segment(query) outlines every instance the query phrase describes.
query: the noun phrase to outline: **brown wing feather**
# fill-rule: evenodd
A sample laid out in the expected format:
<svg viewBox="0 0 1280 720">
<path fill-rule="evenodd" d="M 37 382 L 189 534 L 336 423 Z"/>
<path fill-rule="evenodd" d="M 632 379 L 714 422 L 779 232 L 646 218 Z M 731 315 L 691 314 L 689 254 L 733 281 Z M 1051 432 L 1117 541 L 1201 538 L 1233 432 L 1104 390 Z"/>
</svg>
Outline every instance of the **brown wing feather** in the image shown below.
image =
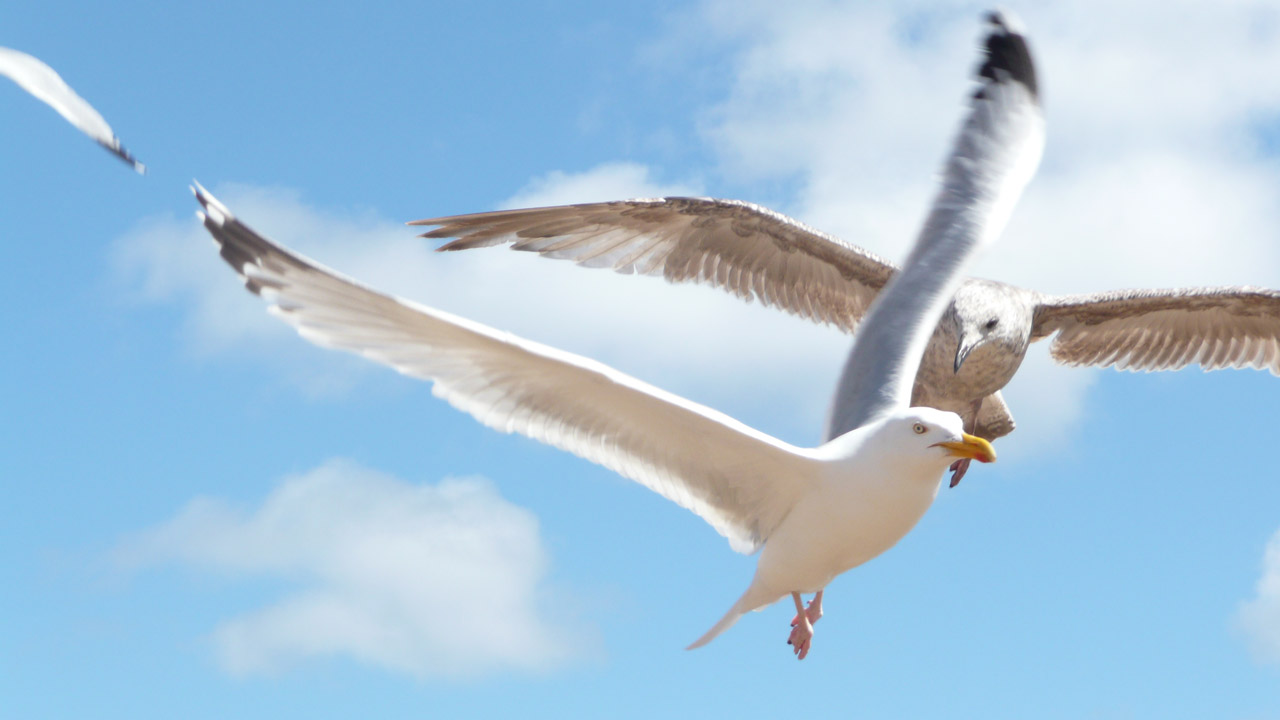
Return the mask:
<svg viewBox="0 0 1280 720">
<path fill-rule="evenodd" d="M 1057 333 L 1050 350 L 1054 359 L 1063 364 L 1111 366 L 1129 370 L 1172 370 L 1196 363 L 1207 370 L 1234 367 L 1265 368 L 1280 376 L 1280 291 L 1249 287 L 1225 287 L 1160 290 L 1131 290 L 1097 294 L 1046 298 L 1035 311 L 1032 341 Z"/>
<path fill-rule="evenodd" d="M 660 274 L 669 281 L 703 283 L 722 288 L 747 301 L 753 300 L 851 332 L 897 268 L 892 263 L 773 211 L 741 201 L 673 197 L 501 211 L 427 219 L 409 224 L 440 226 L 422 235 L 432 239 L 457 238 L 438 249 L 446 252 L 509 243 L 511 248 L 625 273 Z"/>
</svg>

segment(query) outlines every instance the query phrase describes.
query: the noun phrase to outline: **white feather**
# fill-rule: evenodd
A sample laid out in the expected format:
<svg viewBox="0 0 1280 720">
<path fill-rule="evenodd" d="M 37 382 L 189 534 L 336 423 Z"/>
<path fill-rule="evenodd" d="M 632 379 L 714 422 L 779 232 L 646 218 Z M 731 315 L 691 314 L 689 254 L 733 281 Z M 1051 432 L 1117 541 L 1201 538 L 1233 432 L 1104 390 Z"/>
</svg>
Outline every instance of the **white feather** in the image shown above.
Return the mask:
<svg viewBox="0 0 1280 720">
<path fill-rule="evenodd" d="M 33 96 L 47 104 L 73 125 L 108 150 L 132 166 L 139 173 L 145 173 L 145 166 L 139 162 L 123 147 L 111 128 L 99 113 L 86 101 L 73 91 L 61 77 L 49 66 L 31 55 L 8 48 L 0 47 L 0 74 L 8 77 Z"/>
</svg>

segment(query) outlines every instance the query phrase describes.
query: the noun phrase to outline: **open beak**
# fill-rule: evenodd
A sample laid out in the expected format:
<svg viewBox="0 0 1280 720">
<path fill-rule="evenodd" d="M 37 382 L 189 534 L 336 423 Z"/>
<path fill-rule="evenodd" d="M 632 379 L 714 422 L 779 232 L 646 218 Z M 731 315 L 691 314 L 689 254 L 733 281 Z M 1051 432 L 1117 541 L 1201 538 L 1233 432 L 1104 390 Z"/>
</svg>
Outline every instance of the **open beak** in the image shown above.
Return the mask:
<svg viewBox="0 0 1280 720">
<path fill-rule="evenodd" d="M 935 445 L 947 449 L 951 456 L 959 458 L 971 459 L 986 463 L 995 462 L 996 454 L 991 444 L 987 440 L 966 433 L 962 435 L 962 441 L 941 442 Z"/>
</svg>

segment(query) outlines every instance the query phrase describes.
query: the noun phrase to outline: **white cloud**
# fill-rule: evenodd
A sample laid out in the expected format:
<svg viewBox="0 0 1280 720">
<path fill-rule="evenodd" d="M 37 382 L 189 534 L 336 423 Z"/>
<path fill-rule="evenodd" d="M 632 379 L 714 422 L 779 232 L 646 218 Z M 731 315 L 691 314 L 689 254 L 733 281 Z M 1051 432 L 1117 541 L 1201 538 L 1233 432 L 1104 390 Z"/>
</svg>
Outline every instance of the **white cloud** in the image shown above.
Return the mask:
<svg viewBox="0 0 1280 720">
<path fill-rule="evenodd" d="M 176 564 L 237 577 L 255 577 L 282 581 L 294 587 L 273 604 L 224 621 L 212 632 L 220 663 L 232 674 L 271 674 L 317 658 L 343 656 L 416 676 L 469 676 L 501 670 L 547 670 L 583 654 L 596 643 L 591 634 L 548 611 L 548 559 L 534 514 L 507 501 L 484 479 L 447 479 L 436 485 L 411 484 L 349 462 L 331 461 L 307 473 L 285 479 L 256 509 L 245 511 L 215 498 L 194 499 L 172 519 L 127 541 L 117 551 L 119 561 L 133 567 Z"/>
<path fill-rule="evenodd" d="M 646 166 L 635 163 L 620 162 L 603 164 L 582 173 L 551 172 L 530 182 L 513 196 L 500 204 L 500 208 L 524 208 L 636 198 L 650 198 L 672 196 L 696 196 L 702 193 L 695 185 L 682 183 L 657 183 L 650 178 L 651 170 Z"/>
<path fill-rule="evenodd" d="M 1280 663 L 1280 531 L 1268 543 L 1263 561 L 1263 573 L 1257 584 L 1255 597 L 1242 605 L 1237 614 L 1237 624 L 1247 637 L 1257 658 L 1265 662 Z"/>
</svg>

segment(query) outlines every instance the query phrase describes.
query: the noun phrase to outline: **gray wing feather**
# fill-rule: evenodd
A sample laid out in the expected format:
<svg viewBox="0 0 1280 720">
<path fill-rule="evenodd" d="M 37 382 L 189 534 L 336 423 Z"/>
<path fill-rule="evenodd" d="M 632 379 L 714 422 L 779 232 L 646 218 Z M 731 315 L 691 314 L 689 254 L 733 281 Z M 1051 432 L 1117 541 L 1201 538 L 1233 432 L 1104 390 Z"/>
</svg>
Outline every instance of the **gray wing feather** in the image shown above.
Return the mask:
<svg viewBox="0 0 1280 720">
<path fill-rule="evenodd" d="M 1032 62 L 1024 39 L 1000 14 L 991 14 L 993 28 L 984 41 L 985 60 L 978 70 L 980 84 L 945 167 L 942 186 L 923 228 L 901 272 L 886 287 L 862 324 L 839 382 L 826 433 L 827 440 L 846 433 L 891 410 L 907 407 L 922 354 L 948 302 L 963 279 L 961 273 L 977 249 L 991 242 L 1004 227 L 1013 206 L 1038 163 L 1043 145 L 1043 124 Z"/>
<path fill-rule="evenodd" d="M 201 189 L 195 192 L 205 209 L 204 224 L 220 247 L 220 254 L 242 277 L 249 290 L 273 302 L 270 310 L 315 344 L 354 352 L 408 375 L 433 382 L 433 392 L 495 430 L 517 432 L 596 462 L 640 483 L 704 518 L 740 552 L 752 552 L 763 542 L 815 479 L 813 455 L 755 430 L 723 414 L 653 387 L 594 361 L 524 340 L 446 313 L 378 293 L 276 245 L 236 219 L 225 207 Z"/>
<path fill-rule="evenodd" d="M 420 220 L 409 224 L 440 226 L 422 235 L 432 239 L 457 238 L 438 249 L 449 251 L 510 244 L 511 248 L 575 262 L 586 267 L 611 268 L 619 272 L 659 275 L 673 283 L 694 282 L 720 287 L 745 300 L 775 306 L 800 316 L 851 332 L 896 269 L 891 263 L 771 210 L 745 202 L 703 198 L 671 197 L 488 212 Z"/>
<path fill-rule="evenodd" d="M 1057 333 L 1051 345 L 1051 356 L 1060 363 L 1078 366 L 1114 366 L 1119 369 L 1151 371 L 1179 369 L 1195 363 L 1207 370 L 1244 367 L 1265 368 L 1280 376 L 1280 291 L 1248 287 L 1163 289 L 1159 290 L 1129 290 L 1095 294 L 1044 298 L 1034 312 L 1032 341 Z"/>
</svg>

